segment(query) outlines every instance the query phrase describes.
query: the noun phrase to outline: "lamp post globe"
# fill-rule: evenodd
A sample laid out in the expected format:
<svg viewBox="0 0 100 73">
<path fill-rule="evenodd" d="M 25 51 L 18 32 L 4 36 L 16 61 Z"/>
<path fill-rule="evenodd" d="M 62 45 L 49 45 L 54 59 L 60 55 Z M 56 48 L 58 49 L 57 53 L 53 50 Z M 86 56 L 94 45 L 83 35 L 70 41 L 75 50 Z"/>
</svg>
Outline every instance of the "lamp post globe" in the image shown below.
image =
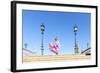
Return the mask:
<svg viewBox="0 0 100 73">
<path fill-rule="evenodd" d="M 77 26 L 75 24 L 74 28 L 74 32 L 77 32 L 78 30 Z"/>
<path fill-rule="evenodd" d="M 45 27 L 43 23 L 42 22 L 41 28 L 41 32 L 44 32 L 45 31 Z"/>
</svg>

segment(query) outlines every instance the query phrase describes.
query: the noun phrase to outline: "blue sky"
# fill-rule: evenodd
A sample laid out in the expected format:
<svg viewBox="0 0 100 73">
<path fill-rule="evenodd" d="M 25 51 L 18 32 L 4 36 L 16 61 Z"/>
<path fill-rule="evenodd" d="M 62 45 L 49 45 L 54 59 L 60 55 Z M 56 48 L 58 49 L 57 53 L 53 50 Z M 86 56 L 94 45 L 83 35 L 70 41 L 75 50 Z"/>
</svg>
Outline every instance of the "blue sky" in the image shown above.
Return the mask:
<svg viewBox="0 0 100 73">
<path fill-rule="evenodd" d="M 84 13 L 80 12 L 82 13 L 76 12 L 59 12 L 45 11 L 41 11 L 27 10 L 23 10 L 22 15 L 23 32 L 23 47 L 25 47 L 24 44 L 26 43 L 28 44 L 27 49 L 32 51 L 35 52 L 40 55 L 41 53 L 41 35 L 40 26 L 43 22 L 45 26 L 44 39 L 44 50 L 45 48 L 44 53 L 46 55 L 54 55 L 54 53 L 52 53 L 49 49 L 49 44 L 50 42 L 54 42 L 55 37 L 58 36 L 61 47 L 60 48 L 60 54 L 73 54 L 74 52 L 74 35 L 73 28 L 75 24 L 77 25 L 78 29 L 77 35 L 77 39 L 78 45 L 81 50 L 83 50 L 87 48 L 87 44 L 88 42 L 90 47 L 91 42 L 90 37 L 91 33 L 90 35 L 91 29 L 90 30 L 91 20 L 91 14 L 89 13 Z"/>
</svg>

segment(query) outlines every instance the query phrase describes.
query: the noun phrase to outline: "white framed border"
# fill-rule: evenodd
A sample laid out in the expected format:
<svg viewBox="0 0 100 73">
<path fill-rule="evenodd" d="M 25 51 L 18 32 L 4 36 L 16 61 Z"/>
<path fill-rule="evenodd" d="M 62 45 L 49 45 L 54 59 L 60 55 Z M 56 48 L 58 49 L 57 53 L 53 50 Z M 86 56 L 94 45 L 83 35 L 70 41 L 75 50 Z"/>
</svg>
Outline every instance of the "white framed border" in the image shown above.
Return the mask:
<svg viewBox="0 0 100 73">
<path fill-rule="evenodd" d="M 96 65 L 96 42 L 95 44 L 96 40 L 96 34 L 95 36 L 96 32 L 96 19 L 95 21 L 96 17 L 96 10 L 95 8 L 81 7 L 75 6 L 77 7 L 69 6 L 59 6 L 53 5 L 55 6 L 51 5 L 37 4 L 32 3 L 34 4 L 24 4 L 18 3 L 20 4 L 16 4 L 16 14 L 17 12 L 16 17 L 16 24 L 17 30 L 16 28 L 17 32 L 16 30 L 17 37 L 16 35 L 17 39 L 16 37 L 16 53 L 17 51 L 16 56 L 16 69 L 18 70 L 29 69 L 33 69 L 46 68 L 50 68 L 55 67 L 53 68 L 58 67 L 67 67 L 80 66 L 95 65 Z M 49 11 L 54 11 L 69 12 L 78 12 L 91 13 L 91 60 L 81 61 L 79 61 L 75 62 L 77 61 L 69 62 L 71 61 L 67 62 L 51 62 L 47 63 L 49 62 L 40 63 L 36 63 L 32 64 L 33 63 L 27 64 L 22 64 L 22 9 L 33 10 Z"/>
</svg>

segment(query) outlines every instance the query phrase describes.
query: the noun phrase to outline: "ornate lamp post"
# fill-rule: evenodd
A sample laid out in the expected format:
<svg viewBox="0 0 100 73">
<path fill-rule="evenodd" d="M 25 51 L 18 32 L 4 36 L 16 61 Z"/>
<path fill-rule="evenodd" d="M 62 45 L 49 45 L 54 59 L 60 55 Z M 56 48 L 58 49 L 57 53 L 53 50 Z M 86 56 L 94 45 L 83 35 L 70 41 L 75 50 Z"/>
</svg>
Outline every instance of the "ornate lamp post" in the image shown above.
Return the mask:
<svg viewBox="0 0 100 73">
<path fill-rule="evenodd" d="M 42 34 L 41 43 L 41 55 L 44 55 L 44 35 L 45 27 L 43 23 L 42 24 L 40 27 L 41 27 L 41 36 Z"/>
<path fill-rule="evenodd" d="M 75 54 L 79 53 L 78 52 L 78 46 L 76 40 L 77 42 L 77 38 L 76 37 L 78 29 L 76 25 L 75 24 L 74 29 L 75 41 L 75 48 L 74 46 Z"/>
<path fill-rule="evenodd" d="M 27 43 L 24 44 L 25 48 L 26 50 L 27 48 Z"/>
</svg>

